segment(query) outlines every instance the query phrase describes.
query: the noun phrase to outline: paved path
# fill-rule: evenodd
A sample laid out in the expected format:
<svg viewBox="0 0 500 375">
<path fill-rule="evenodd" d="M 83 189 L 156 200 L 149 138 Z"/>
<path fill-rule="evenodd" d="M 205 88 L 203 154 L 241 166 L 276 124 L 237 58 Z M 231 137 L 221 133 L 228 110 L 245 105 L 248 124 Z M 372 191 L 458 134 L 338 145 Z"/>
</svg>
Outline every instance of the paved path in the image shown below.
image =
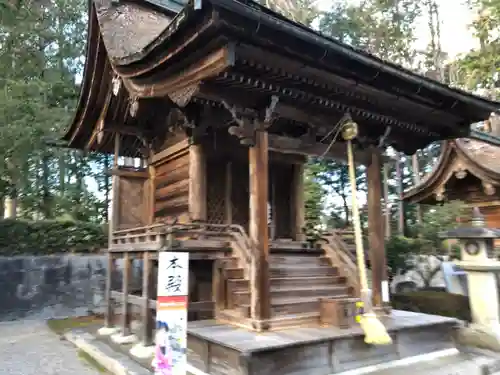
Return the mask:
<svg viewBox="0 0 500 375">
<path fill-rule="evenodd" d="M 69 343 L 61 340 L 47 328 L 45 322 L 34 320 L 22 320 L 11 322 L 0 322 L 0 375 L 97 375 L 98 371 L 81 361 L 77 356 L 77 350 Z"/>
</svg>

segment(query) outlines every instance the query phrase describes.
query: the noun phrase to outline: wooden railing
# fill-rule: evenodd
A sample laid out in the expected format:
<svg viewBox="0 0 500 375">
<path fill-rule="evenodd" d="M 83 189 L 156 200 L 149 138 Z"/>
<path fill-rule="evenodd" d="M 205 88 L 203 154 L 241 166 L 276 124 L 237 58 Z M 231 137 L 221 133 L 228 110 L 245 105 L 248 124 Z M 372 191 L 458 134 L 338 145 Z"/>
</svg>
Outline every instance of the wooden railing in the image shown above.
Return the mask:
<svg viewBox="0 0 500 375">
<path fill-rule="evenodd" d="M 191 239 L 195 240 L 200 239 L 229 239 L 235 242 L 245 263 L 249 265 L 254 257 L 254 250 L 250 240 L 243 227 L 239 225 L 209 224 L 203 223 L 175 224 L 171 225 L 162 223 L 149 226 L 115 231 L 113 234 L 111 244 L 111 250 L 125 251 L 129 248 L 134 251 L 150 251 L 159 250 L 169 245 L 167 241 L 183 238 L 187 240 Z M 186 243 L 186 247 L 190 243 Z"/>
<path fill-rule="evenodd" d="M 254 270 L 257 258 L 255 248 L 243 227 L 239 225 L 209 224 L 205 223 L 174 224 L 159 223 L 149 226 L 120 230 L 113 232 L 111 243 L 110 253 L 123 253 L 125 257 L 129 257 L 128 253 L 144 253 L 143 259 L 147 262 L 156 257 L 156 252 L 164 250 L 182 251 L 183 248 L 187 249 L 192 248 L 201 250 L 211 247 L 215 248 L 229 244 L 240 260 L 245 276 L 249 281 L 252 290 L 258 287 Z M 126 283 L 124 280 L 123 293 L 113 291 L 109 298 L 117 298 L 122 302 L 124 314 L 129 314 L 128 305 L 142 305 L 143 319 L 149 321 L 151 316 L 149 310 L 156 306 L 154 301 L 148 293 L 149 284 L 145 281 L 143 288 L 143 296 L 139 297 L 129 294 L 125 295 Z M 222 274 L 214 274 L 214 278 L 218 280 L 219 286 L 213 292 L 213 301 L 210 306 L 217 311 L 226 294 L 218 289 L 224 288 L 225 282 Z M 150 341 L 151 334 L 148 327 L 144 329 L 145 344 Z M 219 272 L 221 263 L 216 259 L 213 272 Z M 189 311 L 198 308 L 198 302 L 189 304 Z M 144 269 L 144 280 L 149 279 L 146 271 Z M 124 320 L 123 327 L 128 326 L 128 322 Z M 209 306 L 204 302 L 202 306 Z M 107 313 L 111 314 L 109 308 Z"/>
<path fill-rule="evenodd" d="M 355 254 L 352 253 L 347 247 L 338 231 L 331 231 L 333 232 L 324 233 L 319 242 L 327 257 L 331 260 L 332 264 L 339 266 L 340 275 L 346 278 L 347 283 L 352 289 L 354 296 L 359 297 L 360 295 L 360 286 Z"/>
</svg>

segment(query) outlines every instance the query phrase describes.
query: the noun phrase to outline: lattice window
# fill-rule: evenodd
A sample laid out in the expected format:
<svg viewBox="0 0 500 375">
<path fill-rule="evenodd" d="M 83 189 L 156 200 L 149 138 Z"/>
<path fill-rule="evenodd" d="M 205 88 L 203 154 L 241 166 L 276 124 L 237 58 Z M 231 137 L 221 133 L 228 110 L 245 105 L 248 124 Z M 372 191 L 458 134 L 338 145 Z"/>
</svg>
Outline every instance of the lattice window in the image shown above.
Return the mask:
<svg viewBox="0 0 500 375">
<path fill-rule="evenodd" d="M 207 184 L 207 221 L 211 224 L 225 224 L 225 192 L 224 188 L 225 176 L 225 171 L 223 163 L 218 163 L 216 161 L 208 163 Z"/>
</svg>

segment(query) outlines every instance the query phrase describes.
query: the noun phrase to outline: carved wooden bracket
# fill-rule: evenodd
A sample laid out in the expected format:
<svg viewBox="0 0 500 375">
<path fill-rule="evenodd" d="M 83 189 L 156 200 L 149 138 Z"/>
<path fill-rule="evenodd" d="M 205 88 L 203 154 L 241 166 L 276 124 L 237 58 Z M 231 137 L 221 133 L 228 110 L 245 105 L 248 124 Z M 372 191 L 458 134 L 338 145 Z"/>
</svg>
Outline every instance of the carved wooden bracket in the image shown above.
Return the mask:
<svg viewBox="0 0 500 375">
<path fill-rule="evenodd" d="M 190 102 L 192 98 L 199 90 L 199 85 L 200 84 L 196 83 L 173 92 L 168 95 L 171 100 L 178 106 L 182 108 L 186 107 Z"/>
<path fill-rule="evenodd" d="M 221 102 L 230 113 L 234 121 L 237 125 L 229 127 L 228 133 L 239 138 L 241 144 L 251 147 L 255 145 L 255 131 L 267 129 L 272 123 L 275 110 L 279 100 L 278 96 L 272 96 L 269 104 L 264 111 L 260 111 L 248 108 L 237 108 L 236 106 L 232 106 L 225 101 Z"/>
</svg>

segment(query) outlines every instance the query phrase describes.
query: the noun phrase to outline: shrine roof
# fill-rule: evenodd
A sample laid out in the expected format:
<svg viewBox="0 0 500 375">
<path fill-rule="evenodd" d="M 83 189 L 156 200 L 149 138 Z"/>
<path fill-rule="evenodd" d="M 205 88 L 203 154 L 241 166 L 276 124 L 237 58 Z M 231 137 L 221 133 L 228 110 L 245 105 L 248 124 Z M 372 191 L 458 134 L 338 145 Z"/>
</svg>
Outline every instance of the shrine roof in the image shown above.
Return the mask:
<svg viewBox="0 0 500 375">
<path fill-rule="evenodd" d="M 490 113 L 500 108 L 500 104 L 442 84 L 325 36 L 303 25 L 294 22 L 250 0 L 197 0 L 187 3 L 163 0 L 110 2 L 105 0 L 90 1 L 87 55 L 80 98 L 74 120 L 64 137 L 70 147 L 110 151 L 110 130 L 97 146 L 92 139 L 111 124 L 125 128 L 141 128 L 147 133 L 160 118 L 165 118 L 171 108 L 185 107 L 187 102 L 221 109 L 221 103 L 230 100 L 237 106 L 254 108 L 269 100 L 270 95 L 278 96 L 281 111 L 276 111 L 289 130 L 301 124 L 312 125 L 319 129 L 318 139 L 323 139 L 347 111 L 360 125 L 360 141 L 364 145 L 373 145 L 384 139 L 386 145 L 410 153 L 434 141 L 468 136 L 470 124 L 488 118 Z M 141 147 L 137 137 L 125 135 L 129 150 Z M 140 111 L 134 116 L 129 114 L 130 102 L 135 99 L 140 100 Z M 120 79 L 126 89 L 113 94 L 113 79 Z"/>
<path fill-rule="evenodd" d="M 422 179 L 420 183 L 407 190 L 403 195 L 403 199 L 412 203 L 428 203 L 433 204 L 439 202 L 435 199 L 435 195 L 453 178 L 464 179 L 467 174 L 471 174 L 484 184 L 490 184 L 494 187 L 500 186 L 500 147 L 490 145 L 486 143 L 466 138 L 462 138 L 444 142 L 440 156 L 434 168 Z M 467 200 L 459 196 L 458 199 Z"/>
</svg>

